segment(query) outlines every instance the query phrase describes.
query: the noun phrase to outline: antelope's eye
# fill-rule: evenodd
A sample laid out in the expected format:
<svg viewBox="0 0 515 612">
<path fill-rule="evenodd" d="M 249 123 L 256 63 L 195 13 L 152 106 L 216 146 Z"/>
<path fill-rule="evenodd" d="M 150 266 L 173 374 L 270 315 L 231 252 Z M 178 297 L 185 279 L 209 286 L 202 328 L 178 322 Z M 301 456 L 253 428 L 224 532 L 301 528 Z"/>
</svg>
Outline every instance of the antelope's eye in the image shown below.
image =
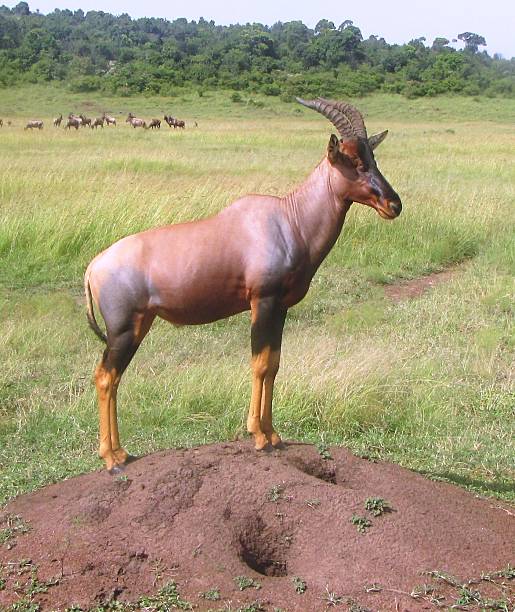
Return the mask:
<svg viewBox="0 0 515 612">
<path fill-rule="evenodd" d="M 356 169 L 357 170 L 361 172 L 365 170 L 365 166 L 363 162 L 359 157 L 356 157 L 352 159 L 353 164 Z"/>
</svg>

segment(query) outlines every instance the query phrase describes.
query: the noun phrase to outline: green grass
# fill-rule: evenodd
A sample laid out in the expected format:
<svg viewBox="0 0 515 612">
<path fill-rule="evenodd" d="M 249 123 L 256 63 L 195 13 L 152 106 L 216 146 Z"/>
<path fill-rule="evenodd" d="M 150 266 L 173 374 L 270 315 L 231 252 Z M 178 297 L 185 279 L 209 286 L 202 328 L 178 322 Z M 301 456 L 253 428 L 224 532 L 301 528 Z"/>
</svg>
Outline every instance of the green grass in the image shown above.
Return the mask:
<svg viewBox="0 0 515 612">
<path fill-rule="evenodd" d="M 394 223 L 384 222 L 368 208 L 353 204 L 341 237 L 319 271 L 306 298 L 290 311 L 285 330 L 282 363 L 276 386 L 274 420 L 282 436 L 325 444 L 345 444 L 358 453 L 390 460 L 419 471 L 503 499 L 514 500 L 513 339 L 515 175 L 510 159 L 514 133 L 515 102 L 508 100 L 446 98 L 411 100 L 381 95 L 356 102 L 365 111 L 370 133 L 389 127 L 390 135 L 376 152 L 380 168 L 403 198 L 404 212 Z M 0 162 L 0 504 L 15 495 L 102 465 L 96 456 L 97 418 L 92 372 L 103 348 L 87 327 L 81 293 L 83 270 L 93 256 L 118 238 L 149 227 L 212 214 L 246 192 L 283 194 L 304 179 L 323 155 L 332 127 L 315 113 L 266 97 L 264 108 L 230 102 L 229 93 L 185 94 L 173 99 L 87 97 L 44 87 L 2 91 Z M 140 454 L 167 447 L 230 439 L 243 432 L 250 393 L 248 313 L 212 325 L 178 329 L 157 321 L 122 381 L 119 398 L 122 439 L 130 452 Z M 73 110 L 92 115 L 105 110 L 154 116 L 167 111 L 200 124 L 180 133 L 163 127 L 159 133 L 136 131 L 122 123 L 115 129 L 66 133 L 48 126 L 51 115 Z M 453 278 L 417 299 L 396 304 L 385 298 L 383 285 L 453 266 L 459 266 Z M 23 132 L 21 120 L 41 114 L 47 125 L 41 133 Z"/>
</svg>

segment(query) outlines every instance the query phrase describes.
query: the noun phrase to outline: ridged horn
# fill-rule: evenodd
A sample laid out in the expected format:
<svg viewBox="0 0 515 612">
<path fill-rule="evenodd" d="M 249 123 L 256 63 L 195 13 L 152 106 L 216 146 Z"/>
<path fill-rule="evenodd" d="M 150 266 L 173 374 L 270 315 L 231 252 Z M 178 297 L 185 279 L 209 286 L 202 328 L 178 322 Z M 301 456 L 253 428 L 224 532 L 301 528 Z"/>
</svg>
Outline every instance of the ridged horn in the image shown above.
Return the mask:
<svg viewBox="0 0 515 612">
<path fill-rule="evenodd" d="M 380 133 L 376 134 L 375 134 L 368 138 L 368 140 L 369 144 L 373 151 L 384 139 L 385 139 L 388 133 L 388 130 L 386 130 Z"/>
<path fill-rule="evenodd" d="M 306 100 L 296 97 L 296 99 L 299 103 L 320 113 L 328 119 L 336 128 L 343 139 L 350 138 L 367 138 L 367 134 L 362 115 L 355 107 L 348 103 L 333 101 L 318 97 L 313 100 Z"/>
</svg>

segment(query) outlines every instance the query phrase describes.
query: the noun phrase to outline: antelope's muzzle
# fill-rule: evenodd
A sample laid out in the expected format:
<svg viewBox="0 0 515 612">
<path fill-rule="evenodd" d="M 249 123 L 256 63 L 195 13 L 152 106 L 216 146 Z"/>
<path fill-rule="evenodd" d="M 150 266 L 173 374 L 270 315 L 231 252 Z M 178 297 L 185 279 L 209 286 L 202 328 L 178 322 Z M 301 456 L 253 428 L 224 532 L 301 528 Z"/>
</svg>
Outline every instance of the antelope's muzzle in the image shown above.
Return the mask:
<svg viewBox="0 0 515 612">
<path fill-rule="evenodd" d="M 389 204 L 389 208 L 393 213 L 394 217 L 395 217 L 399 216 L 402 210 L 402 204 L 399 198 L 395 200 L 393 200 L 389 201 L 388 206 Z"/>
<path fill-rule="evenodd" d="M 402 203 L 398 197 L 394 199 L 383 199 L 377 204 L 376 209 L 378 213 L 382 218 L 386 219 L 391 220 L 399 216 L 402 210 Z"/>
</svg>

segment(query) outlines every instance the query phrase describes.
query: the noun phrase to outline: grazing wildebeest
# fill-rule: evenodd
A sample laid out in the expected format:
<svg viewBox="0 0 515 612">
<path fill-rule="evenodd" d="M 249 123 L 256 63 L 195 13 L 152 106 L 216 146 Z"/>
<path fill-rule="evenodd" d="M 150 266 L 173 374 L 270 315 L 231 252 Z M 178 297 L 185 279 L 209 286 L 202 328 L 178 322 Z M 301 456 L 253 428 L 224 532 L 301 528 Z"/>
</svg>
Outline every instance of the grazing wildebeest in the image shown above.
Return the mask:
<svg viewBox="0 0 515 612">
<path fill-rule="evenodd" d="M 100 118 L 96 118 L 91 124 L 91 129 L 96 129 L 99 125 L 103 130 L 104 124 L 104 118 L 102 117 Z"/>
<path fill-rule="evenodd" d="M 321 113 L 333 123 L 342 138 L 331 134 L 325 157 L 305 181 L 286 196 L 249 195 L 239 199 L 213 217 L 153 229 L 123 238 L 97 256 L 89 265 L 85 274 L 85 290 L 89 325 L 107 346 L 95 372 L 99 408 L 100 444 L 99 453 L 111 474 L 122 469 L 129 455 L 120 444 L 117 421 L 117 392 L 121 377 L 157 316 L 177 325 L 191 325 L 209 323 L 247 310 L 251 312 L 252 390 L 246 429 L 254 435 L 255 449 L 280 445 L 281 440 L 272 425 L 272 396 L 275 377 L 279 367 L 282 334 L 287 310 L 305 296 L 316 271 L 338 238 L 352 201 L 373 207 L 383 219 L 393 219 L 401 213 L 401 199 L 380 172 L 372 152 L 387 132 L 369 138 L 361 114 L 351 105 L 318 98 L 299 102 Z M 105 335 L 94 318 L 93 301 L 102 315 L 106 328 Z"/>
<path fill-rule="evenodd" d="M 141 127 L 148 130 L 146 122 L 142 119 L 136 117 L 130 113 L 129 112 L 128 118 L 127 116 L 126 122 L 131 124 L 133 128 Z"/>
<path fill-rule="evenodd" d="M 116 126 L 116 118 L 113 117 L 108 115 L 104 112 L 102 116 L 107 126 L 112 125 Z"/>
<path fill-rule="evenodd" d="M 61 113 L 58 117 L 54 118 L 53 123 L 54 127 L 60 127 L 63 117 Z"/>
<path fill-rule="evenodd" d="M 31 130 L 36 128 L 40 130 L 43 129 L 44 123 L 43 125 L 43 121 L 39 120 L 30 120 L 26 125 L 24 129 L 27 130 L 27 129 L 31 129 Z"/>
<path fill-rule="evenodd" d="M 152 118 L 148 125 L 149 128 L 153 129 L 155 128 L 160 129 L 161 123 L 162 122 L 158 119 L 156 118 Z"/>
<path fill-rule="evenodd" d="M 71 129 L 73 126 L 77 131 L 81 125 L 81 121 L 80 118 L 73 116 L 69 116 L 65 124 L 64 129 Z"/>
<path fill-rule="evenodd" d="M 175 120 L 172 116 L 164 115 L 164 119 L 167 124 L 168 124 L 170 128 L 173 127 L 174 127 L 175 121 Z"/>
</svg>

